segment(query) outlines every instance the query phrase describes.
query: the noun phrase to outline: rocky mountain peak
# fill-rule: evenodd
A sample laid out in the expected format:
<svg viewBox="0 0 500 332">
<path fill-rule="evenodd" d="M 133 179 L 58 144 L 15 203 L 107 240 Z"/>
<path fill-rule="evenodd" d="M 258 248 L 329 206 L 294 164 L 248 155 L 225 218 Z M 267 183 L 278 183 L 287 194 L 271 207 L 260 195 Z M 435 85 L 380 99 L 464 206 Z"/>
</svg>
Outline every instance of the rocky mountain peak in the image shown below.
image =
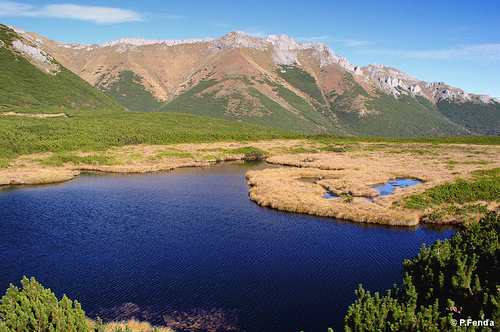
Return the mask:
<svg viewBox="0 0 500 332">
<path fill-rule="evenodd" d="M 267 50 L 267 45 L 262 39 L 249 36 L 242 31 L 234 31 L 236 32 L 231 32 L 211 42 L 211 46 L 216 49 L 223 50 L 229 48 L 253 48 L 262 51 Z"/>
<path fill-rule="evenodd" d="M 266 38 L 266 42 L 271 43 L 276 48 L 282 50 L 297 50 L 301 49 L 301 44 L 300 44 L 293 39 L 293 38 L 283 34 L 279 34 L 281 35 L 270 35 Z"/>
</svg>

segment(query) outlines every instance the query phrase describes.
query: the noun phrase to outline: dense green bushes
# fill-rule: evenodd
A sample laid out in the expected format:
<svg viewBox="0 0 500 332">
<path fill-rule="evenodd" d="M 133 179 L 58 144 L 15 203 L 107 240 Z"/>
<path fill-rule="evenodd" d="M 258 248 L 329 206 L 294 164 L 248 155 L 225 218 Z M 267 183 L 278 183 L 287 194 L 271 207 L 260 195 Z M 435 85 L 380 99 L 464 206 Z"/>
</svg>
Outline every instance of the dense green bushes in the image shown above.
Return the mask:
<svg viewBox="0 0 500 332">
<path fill-rule="evenodd" d="M 129 70 L 126 70 L 119 73 L 117 80 L 107 84 L 103 80 L 107 79 L 109 74 L 103 74 L 100 81 L 97 85 L 97 88 L 106 92 L 117 100 L 118 102 L 129 110 L 134 111 L 156 111 L 163 103 L 154 96 L 154 94 L 147 90 L 143 84 L 142 77 Z"/>
<path fill-rule="evenodd" d="M 152 327 L 149 323 L 132 320 L 124 322 L 116 322 L 103 324 L 102 320 L 98 317 L 96 322 L 86 318 L 85 313 L 77 301 L 73 302 L 64 295 L 61 301 L 58 301 L 55 295 L 50 289 L 46 289 L 32 277 L 29 281 L 25 276 L 21 282 L 23 288 L 19 289 L 11 284 L 6 293 L 0 300 L 0 332 L 29 332 L 33 331 L 42 332 L 147 332 L 173 331 L 171 329 Z"/>
<path fill-rule="evenodd" d="M 281 65 L 280 68 L 276 69 L 276 73 L 282 78 L 305 93 L 313 98 L 317 101 L 322 105 L 326 105 L 326 102 L 320 90 L 315 78 L 309 73 L 298 66 L 292 65 Z"/>
<path fill-rule="evenodd" d="M 461 179 L 457 179 L 454 183 L 449 182 L 433 187 L 420 194 L 411 195 L 406 198 L 403 207 L 411 209 L 422 209 L 446 203 L 460 203 L 473 202 L 479 200 L 491 202 L 492 201 L 500 201 L 500 177 L 485 177 L 472 181 L 468 181 Z"/>
<path fill-rule="evenodd" d="M 345 331 L 447 331 L 480 330 L 489 331 L 498 329 L 498 325 L 492 328 L 491 324 L 500 324 L 500 241 L 500 216 L 495 212 L 490 212 L 480 221 L 467 226 L 449 240 L 439 241 L 427 248 L 423 246 L 420 253 L 412 260 L 404 261 L 404 276 L 402 288 L 387 292 L 385 296 L 380 296 L 377 292 L 373 296 L 360 286 L 357 292 L 357 300 L 349 309 L 345 321 Z"/>
<path fill-rule="evenodd" d="M 76 300 L 74 303 L 64 295 L 61 301 L 58 301 L 54 293 L 40 285 L 33 277 L 30 281 L 24 276 L 22 282 L 23 290 L 16 287 L 11 284 L 6 293 L 2 298 L 0 302 L 0 331 L 4 332 L 15 331 L 77 332 L 88 330 L 85 314 L 80 305 Z"/>
<path fill-rule="evenodd" d="M 66 112 L 67 117 L 36 118 L 20 116 L 0 115 L 0 158 L 9 159 L 24 154 L 51 152 L 80 151 L 101 151 L 114 146 L 120 146 L 136 144 L 168 144 L 231 141 L 253 141 L 275 139 L 300 138 L 301 134 L 285 131 L 280 129 L 255 125 L 244 123 L 240 123 L 190 115 L 170 113 L 92 111 L 72 110 Z"/>
<path fill-rule="evenodd" d="M 492 102 L 486 103 L 469 101 L 469 102 L 458 103 L 447 100 L 442 100 L 436 105 L 439 112 L 454 122 L 472 131 L 477 134 L 486 135 L 500 135 L 500 117 L 498 117 L 500 105 L 498 102 Z"/>
</svg>

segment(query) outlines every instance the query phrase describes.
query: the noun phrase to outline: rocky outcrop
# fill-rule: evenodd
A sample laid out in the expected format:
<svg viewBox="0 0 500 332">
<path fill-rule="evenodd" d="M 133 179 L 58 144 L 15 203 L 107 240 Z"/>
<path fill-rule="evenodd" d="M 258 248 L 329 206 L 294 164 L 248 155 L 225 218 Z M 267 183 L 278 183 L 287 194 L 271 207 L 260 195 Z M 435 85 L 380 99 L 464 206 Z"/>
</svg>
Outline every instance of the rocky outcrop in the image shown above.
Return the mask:
<svg viewBox="0 0 500 332">
<path fill-rule="evenodd" d="M 16 40 L 12 42 L 14 48 L 22 53 L 37 67 L 43 70 L 52 75 L 56 75 L 60 71 L 60 67 L 57 63 L 53 62 L 53 57 L 47 54 L 42 50 L 40 48 L 31 46 L 26 44 L 20 40 Z"/>
<path fill-rule="evenodd" d="M 337 64 L 346 69 L 357 74 L 361 74 L 358 68 L 356 72 L 356 67 L 349 63 L 349 62 L 346 58 L 336 55 L 325 43 L 304 43 L 302 44 L 297 42 L 291 37 L 281 34 L 283 35 L 269 35 L 266 39 L 266 41 L 274 46 L 274 53 L 273 58 L 277 64 L 291 65 L 295 63 L 300 64 L 298 57 L 298 52 L 302 50 L 313 50 L 313 56 L 320 60 L 320 67 L 324 67 L 333 64 Z"/>
<path fill-rule="evenodd" d="M 210 48 L 217 50 L 222 50 L 230 48 L 251 48 L 263 51 L 267 50 L 267 46 L 265 42 L 261 39 L 252 37 L 247 35 L 241 31 L 236 31 L 227 34 L 221 37 L 210 42 Z"/>
</svg>

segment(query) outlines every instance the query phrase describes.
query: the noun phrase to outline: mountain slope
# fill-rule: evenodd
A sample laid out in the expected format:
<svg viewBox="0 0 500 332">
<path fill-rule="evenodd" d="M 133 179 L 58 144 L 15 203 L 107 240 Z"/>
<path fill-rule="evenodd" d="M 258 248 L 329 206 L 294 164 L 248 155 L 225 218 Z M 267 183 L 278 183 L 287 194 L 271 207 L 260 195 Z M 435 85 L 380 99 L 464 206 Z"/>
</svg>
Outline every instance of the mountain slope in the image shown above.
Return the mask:
<svg viewBox="0 0 500 332">
<path fill-rule="evenodd" d="M 255 38 L 238 31 L 230 33 L 217 39 L 165 40 L 124 39 L 99 45 L 63 44 L 17 29 L 20 33 L 95 87 L 112 95 L 130 110 L 177 112 L 195 114 L 236 121 L 263 124 L 309 133 L 329 133 L 368 136 L 444 136 L 480 134 L 500 135 L 500 101 L 487 96 L 472 95 L 442 83 L 427 83 L 394 69 L 375 64 L 361 68 L 353 66 L 344 58 L 338 56 L 323 43 L 297 43 L 293 38 L 283 35 Z"/>
<path fill-rule="evenodd" d="M 72 72 L 62 66 L 50 56 L 17 34 L 6 26 L 0 25 L 0 108 L 12 107 L 35 108 L 42 107 L 63 109 L 67 108 L 90 109 L 105 109 L 116 110 L 123 109 L 120 105 L 103 93 L 97 90 Z"/>
</svg>

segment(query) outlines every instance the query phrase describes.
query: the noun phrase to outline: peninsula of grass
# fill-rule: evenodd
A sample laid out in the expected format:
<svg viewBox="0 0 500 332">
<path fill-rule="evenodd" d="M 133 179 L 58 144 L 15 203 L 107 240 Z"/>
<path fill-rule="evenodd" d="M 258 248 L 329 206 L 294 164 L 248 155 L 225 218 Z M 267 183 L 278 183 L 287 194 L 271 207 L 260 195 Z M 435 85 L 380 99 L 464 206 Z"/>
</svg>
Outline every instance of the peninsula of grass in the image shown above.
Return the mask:
<svg viewBox="0 0 500 332">
<path fill-rule="evenodd" d="M 310 144 L 286 148 L 284 153 L 269 157 L 266 162 L 290 167 L 253 171 L 249 171 L 246 176 L 251 186 L 249 198 L 260 205 L 284 211 L 304 213 L 358 222 L 405 226 L 414 226 L 422 222 L 450 224 L 467 224 L 479 219 L 491 210 L 498 209 L 500 202 L 500 149 L 497 145 L 416 143 L 372 143 L 341 137 L 336 142 L 330 137 L 316 137 L 309 140 Z M 398 178 L 418 179 L 420 184 L 406 188 L 397 188 L 389 195 L 380 197 L 376 187 Z M 343 198 L 324 198 L 327 191 Z M 457 161 L 451 169 L 449 161 Z M 312 144 L 318 138 L 322 144 Z M 297 149 L 304 153 L 292 153 Z M 313 152 L 315 148 L 322 152 Z"/>
</svg>

